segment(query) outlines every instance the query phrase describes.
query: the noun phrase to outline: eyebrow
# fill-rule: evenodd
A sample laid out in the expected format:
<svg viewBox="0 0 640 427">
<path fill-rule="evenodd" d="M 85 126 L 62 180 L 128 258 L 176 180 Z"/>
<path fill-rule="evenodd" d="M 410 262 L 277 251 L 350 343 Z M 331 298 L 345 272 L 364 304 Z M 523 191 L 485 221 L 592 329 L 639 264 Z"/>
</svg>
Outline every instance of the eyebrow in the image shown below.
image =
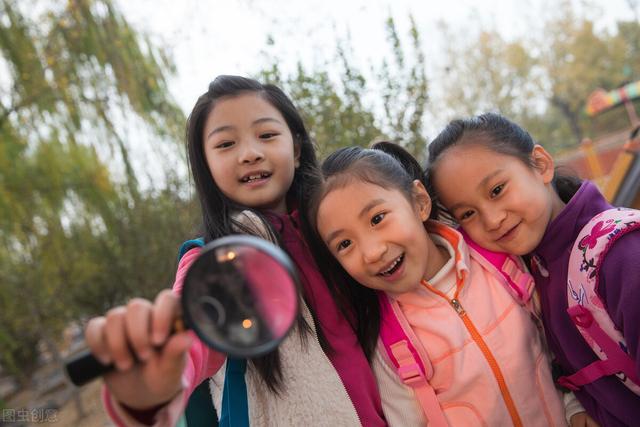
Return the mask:
<svg viewBox="0 0 640 427">
<path fill-rule="evenodd" d="M 374 199 L 365 205 L 362 209 L 358 215 L 358 218 L 362 218 L 365 214 L 375 207 L 385 202 L 385 199 Z M 334 231 L 329 234 L 326 240 L 327 246 L 337 236 L 345 230 L 339 229 Z"/>
<path fill-rule="evenodd" d="M 480 181 L 476 187 L 476 188 L 480 188 L 486 186 L 487 183 L 493 178 L 497 175 L 504 171 L 502 170 L 504 169 L 498 169 L 485 177 Z M 465 204 L 466 203 L 463 202 L 452 205 L 448 210 L 453 213 L 455 210 L 465 205 Z"/>
<path fill-rule="evenodd" d="M 206 136 L 205 140 L 209 139 L 212 136 L 217 133 L 235 129 L 235 127 L 230 125 L 224 125 L 214 129 Z M 251 126 L 255 126 L 255 125 L 267 122 L 274 122 L 282 125 L 281 121 L 275 118 L 269 117 L 264 117 L 255 120 L 251 124 Z"/>
</svg>

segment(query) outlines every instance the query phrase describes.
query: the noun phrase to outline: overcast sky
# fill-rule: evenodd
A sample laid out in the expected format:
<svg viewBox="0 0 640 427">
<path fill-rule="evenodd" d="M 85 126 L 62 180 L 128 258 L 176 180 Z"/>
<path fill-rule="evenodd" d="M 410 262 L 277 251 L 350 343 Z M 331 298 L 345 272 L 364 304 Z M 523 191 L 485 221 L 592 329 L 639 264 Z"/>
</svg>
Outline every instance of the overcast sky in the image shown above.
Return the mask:
<svg viewBox="0 0 640 427">
<path fill-rule="evenodd" d="M 336 39 L 350 38 L 357 61 L 362 64 L 379 63 L 382 48 L 386 47 L 384 23 L 389 14 L 395 19 L 399 32 L 405 35 L 409 28 L 408 15 L 412 14 L 417 23 L 427 57 L 432 62 L 445 42 L 439 35 L 437 22 L 444 21 L 458 32 L 468 32 L 472 37 L 474 28 L 495 28 L 506 37 L 518 37 L 552 10 L 557 1 L 546 0 L 452 0 L 447 2 L 426 0 L 187 0 L 180 1 L 162 0 L 144 0 L 128 1 L 120 0 L 121 8 L 130 22 L 150 35 L 153 40 L 167 47 L 178 69 L 178 75 L 171 83 L 171 91 L 181 107 L 188 113 L 199 95 L 205 91 L 209 81 L 218 74 L 254 75 L 266 62 L 265 51 L 282 59 L 284 70 L 289 69 L 299 60 L 309 66 L 330 61 L 335 53 Z M 590 2 L 590 7 L 583 9 L 583 2 L 575 2 L 590 17 L 603 26 L 611 26 L 621 18 L 628 19 L 633 15 L 628 0 L 600 0 Z M 266 42 L 270 34 L 276 42 L 270 48 Z M 638 10 L 638 0 L 631 1 Z"/>
</svg>

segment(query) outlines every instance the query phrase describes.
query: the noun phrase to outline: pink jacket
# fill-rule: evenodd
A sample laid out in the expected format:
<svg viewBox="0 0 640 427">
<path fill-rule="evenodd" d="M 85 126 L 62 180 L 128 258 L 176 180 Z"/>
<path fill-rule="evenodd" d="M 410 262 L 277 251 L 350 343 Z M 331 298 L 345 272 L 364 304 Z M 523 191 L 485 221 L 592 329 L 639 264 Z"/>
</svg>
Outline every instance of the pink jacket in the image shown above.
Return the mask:
<svg viewBox="0 0 640 427">
<path fill-rule="evenodd" d="M 461 235 L 453 229 L 438 223 L 429 223 L 429 232 L 440 236 L 450 243 L 455 251 L 455 264 L 458 291 L 457 298 L 462 308 L 456 311 L 450 301 L 452 296 L 442 294 L 430 286 L 422 286 L 415 291 L 393 296 L 392 305 L 397 316 L 424 360 L 430 360 L 433 367 L 433 375 L 430 380 L 448 422 L 451 426 L 466 425 L 499 426 L 507 425 L 550 426 L 566 425 L 562 400 L 553 383 L 549 362 L 541 341 L 540 334 L 527 310 L 516 302 L 503 283 L 478 261 L 479 255 L 466 245 Z"/>
</svg>

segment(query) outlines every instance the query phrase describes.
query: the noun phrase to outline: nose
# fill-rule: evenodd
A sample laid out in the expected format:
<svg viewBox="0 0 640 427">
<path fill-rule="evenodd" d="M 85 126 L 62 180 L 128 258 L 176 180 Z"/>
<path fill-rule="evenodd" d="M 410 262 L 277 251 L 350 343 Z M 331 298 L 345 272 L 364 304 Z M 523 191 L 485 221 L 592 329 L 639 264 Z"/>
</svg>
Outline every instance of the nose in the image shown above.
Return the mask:
<svg viewBox="0 0 640 427">
<path fill-rule="evenodd" d="M 496 208 L 490 209 L 485 209 L 482 215 L 484 225 L 487 231 L 494 231 L 499 229 L 502 223 L 506 217 L 506 211 L 502 209 Z"/>
<path fill-rule="evenodd" d="M 255 141 L 247 141 L 242 144 L 242 149 L 240 154 L 238 158 L 239 163 L 244 164 L 252 164 L 258 162 L 264 158 L 264 154 L 261 147 L 259 142 Z"/>
<path fill-rule="evenodd" d="M 362 251 L 363 261 L 367 264 L 374 264 L 380 261 L 383 257 L 387 250 L 387 245 L 383 241 L 373 238 L 365 240 Z"/>
</svg>

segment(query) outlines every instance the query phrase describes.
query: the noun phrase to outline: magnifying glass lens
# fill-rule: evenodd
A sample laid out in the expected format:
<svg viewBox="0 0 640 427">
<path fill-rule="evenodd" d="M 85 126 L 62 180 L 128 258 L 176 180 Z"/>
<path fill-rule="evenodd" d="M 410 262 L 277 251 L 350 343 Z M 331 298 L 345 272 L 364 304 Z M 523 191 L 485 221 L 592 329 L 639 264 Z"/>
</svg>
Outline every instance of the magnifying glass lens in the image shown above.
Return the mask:
<svg viewBox="0 0 640 427">
<path fill-rule="evenodd" d="M 199 257 L 190 268 L 185 281 L 182 300 L 185 319 L 190 326 L 206 344 L 229 355 L 251 357 L 270 351 L 282 340 L 293 323 L 297 312 L 297 299 L 295 279 L 289 260 L 279 248 L 267 243 L 257 245 L 238 244 L 237 238 L 224 245 L 218 241 L 215 248 L 205 248 Z"/>
</svg>

